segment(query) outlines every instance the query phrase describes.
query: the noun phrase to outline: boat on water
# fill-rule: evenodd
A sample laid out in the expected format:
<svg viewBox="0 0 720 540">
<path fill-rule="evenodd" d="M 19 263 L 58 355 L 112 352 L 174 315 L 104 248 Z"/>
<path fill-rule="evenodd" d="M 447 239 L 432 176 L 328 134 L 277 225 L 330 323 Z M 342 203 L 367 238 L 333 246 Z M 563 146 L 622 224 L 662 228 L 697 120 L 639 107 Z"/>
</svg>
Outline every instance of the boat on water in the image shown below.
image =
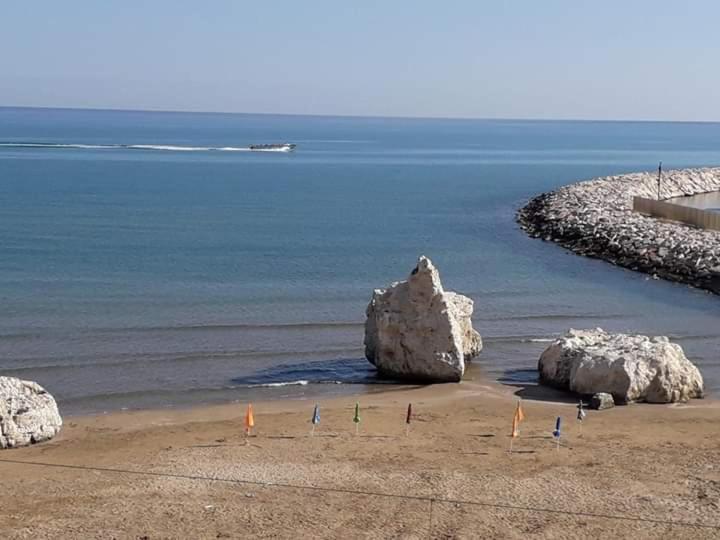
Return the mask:
<svg viewBox="0 0 720 540">
<path fill-rule="evenodd" d="M 260 144 L 250 145 L 249 148 L 252 151 L 268 151 L 287 152 L 291 152 L 296 148 L 296 144 L 288 143 L 283 143 L 281 144 Z"/>
</svg>

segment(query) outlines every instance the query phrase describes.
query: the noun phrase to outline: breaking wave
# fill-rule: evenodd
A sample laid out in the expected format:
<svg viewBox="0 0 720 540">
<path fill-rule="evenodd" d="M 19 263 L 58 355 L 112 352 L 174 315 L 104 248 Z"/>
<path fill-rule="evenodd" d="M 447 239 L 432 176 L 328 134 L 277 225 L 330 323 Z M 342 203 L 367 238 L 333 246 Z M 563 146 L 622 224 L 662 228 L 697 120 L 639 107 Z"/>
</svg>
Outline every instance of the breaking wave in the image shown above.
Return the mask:
<svg viewBox="0 0 720 540">
<path fill-rule="evenodd" d="M 274 387 L 297 386 L 307 386 L 310 382 L 307 380 L 299 380 L 295 381 L 275 382 L 268 383 L 252 384 L 245 386 L 248 388 L 269 388 Z"/>
</svg>

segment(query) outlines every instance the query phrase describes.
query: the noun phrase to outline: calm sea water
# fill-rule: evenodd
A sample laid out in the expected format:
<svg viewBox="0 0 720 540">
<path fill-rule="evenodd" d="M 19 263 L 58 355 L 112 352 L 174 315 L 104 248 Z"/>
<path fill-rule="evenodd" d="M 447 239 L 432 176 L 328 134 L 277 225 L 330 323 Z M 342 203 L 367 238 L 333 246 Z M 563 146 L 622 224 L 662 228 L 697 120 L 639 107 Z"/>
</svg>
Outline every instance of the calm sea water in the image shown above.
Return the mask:
<svg viewBox="0 0 720 540">
<path fill-rule="evenodd" d="M 666 168 L 720 164 L 720 124 L 488 121 L 313 117 L 10 109 L 0 109 L 0 373 L 39 381 L 57 397 L 65 413 L 364 391 L 379 386 L 362 352 L 364 311 L 372 289 L 406 277 L 420 254 L 429 255 L 440 269 L 446 288 L 463 292 L 476 300 L 474 323 L 485 339 L 485 351 L 469 370 L 468 377 L 491 376 L 513 385 L 534 380 L 537 358 L 549 340 L 570 328 L 602 327 L 608 330 L 672 335 L 703 371 L 711 394 L 720 391 L 720 299 L 700 291 L 660 281 L 568 253 L 554 245 L 527 238 L 514 223 L 514 213 L 530 196 L 576 180 L 614 173 L 653 169 L 661 159 Z M 294 154 L 245 152 L 247 144 L 288 141 L 299 144 Z"/>
<path fill-rule="evenodd" d="M 714 192 L 710 193 L 706 193 L 692 196 L 687 196 L 668 199 L 668 201 L 679 205 L 692 207 L 708 211 L 716 212 L 720 212 L 720 192 Z"/>
</svg>

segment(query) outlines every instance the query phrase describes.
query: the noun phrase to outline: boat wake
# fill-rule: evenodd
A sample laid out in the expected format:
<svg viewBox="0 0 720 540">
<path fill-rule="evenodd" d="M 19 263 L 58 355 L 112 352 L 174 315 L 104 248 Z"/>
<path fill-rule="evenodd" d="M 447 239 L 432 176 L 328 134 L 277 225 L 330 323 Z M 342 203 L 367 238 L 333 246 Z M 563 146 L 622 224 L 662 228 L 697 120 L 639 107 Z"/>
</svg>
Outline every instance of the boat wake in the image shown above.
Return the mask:
<svg viewBox="0 0 720 540">
<path fill-rule="evenodd" d="M 295 145 L 253 145 L 244 147 L 226 146 L 220 147 L 200 146 L 164 145 L 142 144 L 92 144 L 70 143 L 26 142 L 0 142 L 0 148 L 33 149 L 41 149 L 56 150 L 69 149 L 92 150 L 131 150 L 181 152 L 290 152 Z"/>
</svg>

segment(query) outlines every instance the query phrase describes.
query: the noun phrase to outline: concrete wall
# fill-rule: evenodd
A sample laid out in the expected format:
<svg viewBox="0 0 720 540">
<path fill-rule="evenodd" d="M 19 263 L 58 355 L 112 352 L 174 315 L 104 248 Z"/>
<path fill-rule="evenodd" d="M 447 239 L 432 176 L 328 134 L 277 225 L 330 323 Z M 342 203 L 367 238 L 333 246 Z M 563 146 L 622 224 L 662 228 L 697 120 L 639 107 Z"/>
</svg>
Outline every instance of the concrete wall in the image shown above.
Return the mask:
<svg viewBox="0 0 720 540">
<path fill-rule="evenodd" d="M 683 206 L 661 201 L 635 196 L 633 199 L 633 210 L 645 214 L 655 217 L 677 221 L 705 229 L 720 230 L 720 212 L 712 212 L 686 206 Z"/>
</svg>

